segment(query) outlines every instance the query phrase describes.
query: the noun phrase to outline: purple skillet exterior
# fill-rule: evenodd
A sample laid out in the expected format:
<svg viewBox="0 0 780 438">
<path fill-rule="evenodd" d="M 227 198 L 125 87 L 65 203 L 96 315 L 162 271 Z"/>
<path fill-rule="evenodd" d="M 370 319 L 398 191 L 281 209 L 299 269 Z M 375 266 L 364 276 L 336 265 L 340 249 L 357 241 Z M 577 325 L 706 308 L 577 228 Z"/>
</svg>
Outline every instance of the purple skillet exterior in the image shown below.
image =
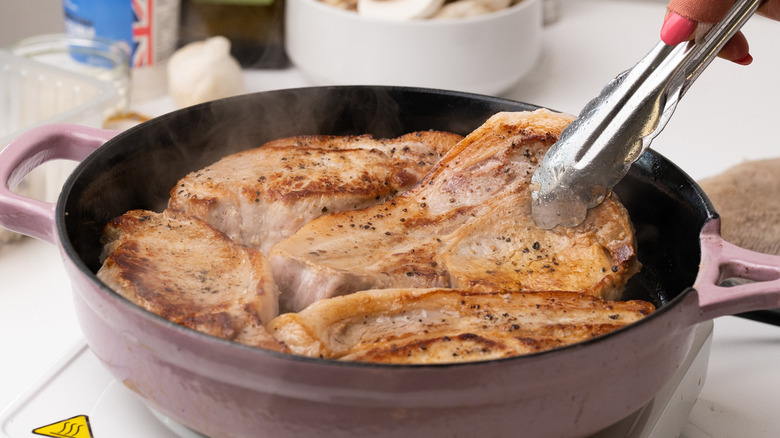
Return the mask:
<svg viewBox="0 0 780 438">
<path fill-rule="evenodd" d="M 305 359 L 245 347 L 179 327 L 139 308 L 114 293 L 79 265 L 78 256 L 62 245 L 65 231 L 56 226 L 54 206 L 13 195 L 7 188 L 40 163 L 53 158 L 81 159 L 113 135 L 71 125 L 34 129 L 0 155 L 0 225 L 57 244 L 72 282 L 76 312 L 90 347 L 120 381 L 137 393 L 147 405 L 187 426 L 215 438 L 329 436 L 489 436 L 584 437 L 615 422 L 644 405 L 673 374 L 690 349 L 696 323 L 722 315 L 780 306 L 780 258 L 741 250 L 720 240 L 718 219 L 706 223 L 702 236 L 702 263 L 695 287 L 644 320 L 611 335 L 553 352 L 481 363 L 433 366 L 384 366 Z M 741 275 L 759 282 L 731 288 L 726 295 L 716 284 L 721 276 Z"/>
<path fill-rule="evenodd" d="M 492 437 L 516 436 L 517 431 L 526 431 L 529 436 L 558 438 L 587 436 L 623 418 L 648 402 L 680 365 L 690 348 L 698 308 L 695 292 L 682 302 L 641 324 L 606 339 L 555 352 L 522 358 L 452 366 L 382 366 L 342 363 L 298 358 L 247 348 L 180 328 L 138 308 L 104 289 L 94 278 L 85 275 L 63 254 L 73 285 L 77 315 L 90 347 L 119 380 L 141 396 L 145 403 L 173 419 L 213 438 L 318 436 L 323 437 L 471 436 Z"/>
</svg>

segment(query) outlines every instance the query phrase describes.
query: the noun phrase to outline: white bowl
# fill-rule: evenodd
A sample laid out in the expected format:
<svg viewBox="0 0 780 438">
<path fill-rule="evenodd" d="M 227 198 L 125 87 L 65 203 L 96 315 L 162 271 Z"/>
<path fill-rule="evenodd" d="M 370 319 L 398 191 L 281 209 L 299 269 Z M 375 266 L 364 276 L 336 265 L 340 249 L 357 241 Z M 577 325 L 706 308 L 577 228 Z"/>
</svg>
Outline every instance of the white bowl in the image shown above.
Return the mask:
<svg viewBox="0 0 780 438">
<path fill-rule="evenodd" d="M 402 21 L 379 20 L 362 17 L 356 13 L 327 5 L 317 0 L 286 0 L 285 42 L 288 55 L 294 64 L 316 85 L 397 85 L 446 89 L 484 94 L 499 94 L 512 86 L 534 67 L 540 51 L 542 28 L 542 0 L 525 0 L 505 10 L 469 18 L 440 20 L 427 19 Z"/>
</svg>

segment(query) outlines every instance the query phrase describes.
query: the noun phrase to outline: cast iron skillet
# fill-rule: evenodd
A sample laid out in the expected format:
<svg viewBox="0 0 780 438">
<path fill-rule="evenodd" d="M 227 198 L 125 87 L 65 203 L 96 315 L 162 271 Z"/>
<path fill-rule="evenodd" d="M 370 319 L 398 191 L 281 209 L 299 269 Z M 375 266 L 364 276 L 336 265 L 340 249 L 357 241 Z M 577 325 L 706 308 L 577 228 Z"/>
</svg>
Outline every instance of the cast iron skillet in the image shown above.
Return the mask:
<svg viewBox="0 0 780 438">
<path fill-rule="evenodd" d="M 497 111 L 534 110 L 536 106 L 502 99 L 447 91 L 393 87 L 354 86 L 279 90 L 221 100 L 176 111 L 121 133 L 60 125 L 37 128 L 14 141 L 0 156 L 0 225 L 59 245 L 73 286 L 75 309 L 89 346 L 119 380 L 136 392 L 149 407 L 193 429 L 213 437 L 296 436 L 516 436 L 518 430 L 539 437 L 580 437 L 594 433 L 642 407 L 677 370 L 690 349 L 696 324 L 721 315 L 780 306 L 780 258 L 745 251 L 720 240 L 718 215 L 699 187 L 681 170 L 650 149 L 615 189 L 635 224 L 642 271 L 630 281 L 624 298 L 651 300 L 659 310 L 638 323 L 596 339 L 553 351 L 507 359 L 466 364 L 402 366 L 345 363 L 298 357 L 243 346 L 186 329 L 145 311 L 118 296 L 97 279 L 100 231 L 107 221 L 133 208 L 162 210 L 177 179 L 228 154 L 281 137 L 311 134 L 373 134 L 378 137 L 393 137 L 416 130 L 435 129 L 467 134 Z M 13 195 L 9 189 L 38 164 L 54 157 L 83 160 L 64 187 L 56 206 Z M 723 278 L 744 277 L 756 283 L 727 288 L 718 286 Z"/>
</svg>

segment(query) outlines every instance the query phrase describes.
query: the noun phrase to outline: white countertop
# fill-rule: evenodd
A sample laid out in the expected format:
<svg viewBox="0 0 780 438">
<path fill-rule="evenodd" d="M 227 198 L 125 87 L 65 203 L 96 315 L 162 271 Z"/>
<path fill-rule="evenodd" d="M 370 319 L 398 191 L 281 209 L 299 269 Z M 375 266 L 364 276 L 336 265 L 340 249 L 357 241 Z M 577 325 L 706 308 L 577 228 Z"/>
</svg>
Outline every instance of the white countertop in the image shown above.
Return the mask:
<svg viewBox="0 0 780 438">
<path fill-rule="evenodd" d="M 717 59 L 685 96 L 667 128 L 652 145 L 696 179 L 713 175 L 744 160 L 780 156 L 780 141 L 770 128 L 780 122 L 780 85 L 780 54 L 776 48 L 780 38 L 780 24 L 756 16 L 745 28 L 755 62 L 746 68 Z M 656 43 L 664 11 L 664 3 L 659 1 L 591 0 L 563 0 L 560 20 L 546 28 L 543 54 L 535 70 L 503 96 L 568 112 L 575 113 L 596 94 L 610 77 L 631 66 Z M 0 376 L 0 412 L 52 365 L 81 335 L 71 304 L 70 286 L 56 249 L 51 245 L 28 238 L 0 249 L 0 349 L 3 357 Z M 705 384 L 682 435 L 687 438 L 776 437 L 780 432 L 780 383 L 776 370 L 780 369 L 780 328 L 733 317 L 716 319 L 711 356 Z M 277 71 L 247 71 L 246 78 L 248 91 L 312 85 L 294 69 Z M 169 97 L 135 104 L 133 109 L 150 114 L 158 114 L 174 109 Z"/>
</svg>

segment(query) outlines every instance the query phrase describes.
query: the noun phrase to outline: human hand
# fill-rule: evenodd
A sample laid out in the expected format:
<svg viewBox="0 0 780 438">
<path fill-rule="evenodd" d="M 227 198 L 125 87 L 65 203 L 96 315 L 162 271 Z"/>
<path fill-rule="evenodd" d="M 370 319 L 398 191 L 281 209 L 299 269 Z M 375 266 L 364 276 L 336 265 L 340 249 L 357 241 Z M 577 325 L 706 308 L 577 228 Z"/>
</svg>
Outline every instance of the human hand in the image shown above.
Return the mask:
<svg viewBox="0 0 780 438">
<path fill-rule="evenodd" d="M 671 0 L 668 6 L 665 20 L 661 30 L 661 38 L 667 45 L 675 45 L 681 42 L 692 39 L 696 36 L 696 32 L 705 31 L 713 24 L 719 21 L 723 18 L 734 3 L 734 0 Z M 746 38 L 742 32 L 738 32 L 723 48 L 719 54 L 720 57 L 742 65 L 749 65 L 753 59 L 749 52 L 749 46 Z M 759 8 L 757 13 L 774 20 L 780 20 L 780 0 L 766 0 Z"/>
</svg>

